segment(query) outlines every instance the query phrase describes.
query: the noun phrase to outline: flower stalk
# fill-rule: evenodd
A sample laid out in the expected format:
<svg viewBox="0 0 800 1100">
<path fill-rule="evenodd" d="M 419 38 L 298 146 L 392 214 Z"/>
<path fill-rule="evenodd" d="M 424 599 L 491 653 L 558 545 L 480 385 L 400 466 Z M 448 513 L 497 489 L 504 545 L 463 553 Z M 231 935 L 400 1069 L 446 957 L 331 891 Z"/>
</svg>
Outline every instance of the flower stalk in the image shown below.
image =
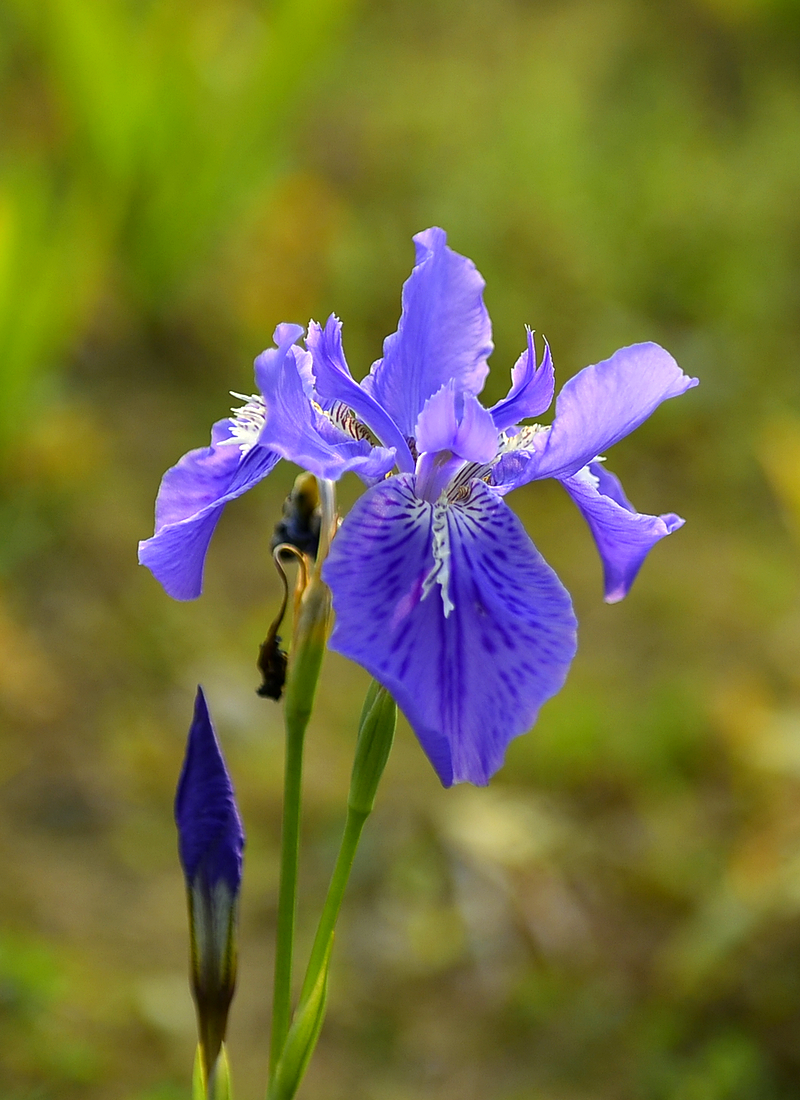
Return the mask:
<svg viewBox="0 0 800 1100">
<path fill-rule="evenodd" d="M 284 707 L 284 718 L 286 734 L 280 877 L 277 915 L 271 1039 L 270 1044 L 270 1077 L 274 1074 L 288 1035 L 291 1017 L 291 992 L 296 914 L 304 738 L 313 707 L 318 679 L 330 629 L 331 613 L 330 591 L 320 578 L 322 555 L 327 552 L 336 522 L 333 487 L 319 479 L 322 514 L 320 545 L 316 565 L 297 603 L 291 649 L 288 663 Z"/>
<path fill-rule="evenodd" d="M 377 789 L 392 747 L 397 721 L 397 707 L 387 690 L 373 680 L 367 695 L 362 713 L 350 786 L 345 826 L 333 874 L 313 945 L 301 993 L 300 1006 L 311 996 L 328 964 L 332 941 L 343 898 L 364 826 L 373 808 Z"/>
</svg>

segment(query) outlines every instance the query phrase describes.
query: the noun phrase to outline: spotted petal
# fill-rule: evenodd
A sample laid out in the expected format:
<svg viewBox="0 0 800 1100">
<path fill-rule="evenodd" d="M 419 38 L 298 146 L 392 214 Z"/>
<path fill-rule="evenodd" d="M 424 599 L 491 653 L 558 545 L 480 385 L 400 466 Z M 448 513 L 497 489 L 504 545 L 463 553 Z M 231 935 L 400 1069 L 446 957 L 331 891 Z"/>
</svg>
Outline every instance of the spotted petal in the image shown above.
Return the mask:
<svg viewBox="0 0 800 1100">
<path fill-rule="evenodd" d="M 446 233 L 438 227 L 415 235 L 416 264 L 402 291 L 402 313 L 397 332 L 385 339 L 383 359 L 375 363 L 362 385 L 387 411 L 406 438 L 413 437 L 417 418 L 427 400 L 452 378 L 461 392 L 476 394 L 481 391 L 488 371 L 487 359 L 492 350 L 491 323 L 483 301 L 484 281 L 471 261 L 446 247 Z"/>
<path fill-rule="evenodd" d="M 201 594 L 205 559 L 211 538 L 226 503 L 246 492 L 265 477 L 276 465 L 280 455 L 257 444 L 243 456 L 239 444 L 231 441 L 231 420 L 221 420 L 213 426 L 211 446 L 189 451 L 163 476 L 156 503 L 155 535 L 139 543 L 139 562 L 148 567 L 170 596 L 182 600 L 194 599 Z"/>
<path fill-rule="evenodd" d="M 332 589 L 336 623 L 330 646 L 359 663 L 388 688 L 405 713 L 444 786 L 465 780 L 482 786 L 502 764 L 508 742 L 534 725 L 541 705 L 561 688 L 576 647 L 576 624 L 568 593 L 533 545 L 518 519 L 486 485 L 473 481 L 468 497 L 437 515 L 436 506 L 416 497 L 413 476 L 401 475 L 370 489 L 354 506 L 336 537 L 322 575 Z M 438 562 L 445 566 L 438 584 L 429 584 L 438 563 L 433 554 L 435 537 Z"/>
<path fill-rule="evenodd" d="M 385 446 L 395 448 L 400 469 L 410 473 L 415 466 L 407 442 L 390 416 L 367 391 L 352 378 L 344 356 L 341 337 L 341 322 L 332 314 L 323 328 L 315 322 L 310 323 L 306 344 L 312 354 L 316 395 L 327 402 L 340 402 L 351 409 L 360 420 L 369 427 Z"/>
<path fill-rule="evenodd" d="M 627 594 L 646 556 L 656 542 L 683 526 L 685 520 L 674 514 L 665 514 L 658 516 L 639 514 L 627 498 L 618 479 L 604 468 L 601 463 L 595 462 L 570 478 L 562 479 L 562 483 L 578 506 L 590 528 L 603 563 L 605 600 L 610 603 L 618 602 Z"/>
<path fill-rule="evenodd" d="M 365 479 L 381 477 L 395 465 L 395 451 L 372 446 L 368 440 L 351 438 L 315 407 L 307 387 L 308 379 L 300 368 L 305 366 L 305 354 L 296 348 L 280 345 L 262 353 L 255 361 L 256 379 L 265 401 L 265 421 L 258 440 L 262 445 L 322 478 L 335 480 L 351 469 Z"/>
<path fill-rule="evenodd" d="M 565 384 L 557 399 L 555 419 L 542 450 L 534 450 L 519 483 L 547 477 L 565 478 L 571 476 L 643 423 L 663 401 L 680 395 L 697 384 L 698 380 L 685 375 L 670 354 L 654 343 L 642 343 L 618 350 L 609 359 L 585 368 Z"/>
</svg>

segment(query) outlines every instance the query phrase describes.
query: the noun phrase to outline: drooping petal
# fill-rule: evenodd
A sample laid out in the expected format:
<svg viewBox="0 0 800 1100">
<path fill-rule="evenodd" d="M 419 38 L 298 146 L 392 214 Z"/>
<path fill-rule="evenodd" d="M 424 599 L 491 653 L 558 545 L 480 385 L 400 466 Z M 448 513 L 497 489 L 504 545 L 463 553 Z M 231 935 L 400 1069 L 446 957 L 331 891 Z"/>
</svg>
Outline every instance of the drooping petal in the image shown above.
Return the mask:
<svg viewBox="0 0 800 1100">
<path fill-rule="evenodd" d="M 527 347 L 512 369 L 512 386 L 508 396 L 490 409 L 497 429 L 501 431 L 518 424 L 523 420 L 540 415 L 551 406 L 554 390 L 554 370 L 549 346 L 546 341 L 542 361 L 537 370 L 535 348 L 532 331 L 527 329 Z"/>
<path fill-rule="evenodd" d="M 322 575 L 332 589 L 336 623 L 330 646 L 361 664 L 390 691 L 406 715 L 444 786 L 461 780 L 483 785 L 501 765 L 509 740 L 531 728 L 542 704 L 561 688 L 576 647 L 576 624 L 568 593 L 538 553 L 518 519 L 485 484 L 473 482 L 466 500 L 437 513 L 437 507 L 416 496 L 413 478 L 403 474 L 373 487 L 355 504 L 334 541 Z"/>
<path fill-rule="evenodd" d="M 387 411 L 405 437 L 411 438 L 425 401 L 453 378 L 459 391 L 474 394 L 481 392 L 488 370 L 487 359 L 492 350 L 491 323 L 483 301 L 484 281 L 471 261 L 446 247 L 446 233 L 437 227 L 415 235 L 416 264 L 403 289 L 401 316 L 397 331 L 385 340 L 383 358 L 375 363 L 363 386 Z"/>
<path fill-rule="evenodd" d="M 610 603 L 618 602 L 627 594 L 650 549 L 661 539 L 683 526 L 685 521 L 675 514 L 651 515 L 637 513 L 626 496 L 618 479 L 596 461 L 572 477 L 560 480 L 578 506 L 591 530 L 603 563 L 605 600 Z"/>
<path fill-rule="evenodd" d="M 175 799 L 175 816 L 179 837 L 179 855 L 189 887 L 200 879 L 206 890 L 213 890 L 218 883 L 225 883 L 233 899 L 238 895 L 241 880 L 244 833 L 237 807 L 233 787 L 213 727 L 202 688 L 198 687 L 184 762 Z"/>
<path fill-rule="evenodd" d="M 366 479 L 381 477 L 395 465 L 395 451 L 372 446 L 368 440 L 351 438 L 315 408 L 298 365 L 306 353 L 290 346 L 282 345 L 262 352 L 255 361 L 256 379 L 265 401 L 265 418 L 259 441 L 262 445 L 322 478 L 335 481 L 350 469 Z"/>
<path fill-rule="evenodd" d="M 204 564 L 210 540 L 226 503 L 247 491 L 264 478 L 274 468 L 280 456 L 275 452 L 255 444 L 244 456 L 238 443 L 232 442 L 231 419 L 218 421 L 213 427 L 211 446 L 187 452 L 163 477 L 156 502 L 155 536 L 139 543 L 139 562 L 148 568 L 172 598 L 183 600 L 193 599 L 201 595 Z"/>
<path fill-rule="evenodd" d="M 585 368 L 565 384 L 557 399 L 555 418 L 544 447 L 534 455 L 524 474 L 524 481 L 549 477 L 563 478 L 571 476 L 643 423 L 663 401 L 681 395 L 699 382 L 685 375 L 670 354 L 654 343 L 642 343 L 618 350 L 609 359 Z"/>
<path fill-rule="evenodd" d="M 352 378 L 344 356 L 341 337 L 341 322 L 332 314 L 323 328 L 315 322 L 310 323 L 306 344 L 312 354 L 316 394 L 327 402 L 341 402 L 352 410 L 356 415 L 381 441 L 387 448 L 392 447 L 396 449 L 398 465 L 401 471 L 413 472 L 414 461 L 405 438 L 389 415 L 368 392 Z"/>
</svg>

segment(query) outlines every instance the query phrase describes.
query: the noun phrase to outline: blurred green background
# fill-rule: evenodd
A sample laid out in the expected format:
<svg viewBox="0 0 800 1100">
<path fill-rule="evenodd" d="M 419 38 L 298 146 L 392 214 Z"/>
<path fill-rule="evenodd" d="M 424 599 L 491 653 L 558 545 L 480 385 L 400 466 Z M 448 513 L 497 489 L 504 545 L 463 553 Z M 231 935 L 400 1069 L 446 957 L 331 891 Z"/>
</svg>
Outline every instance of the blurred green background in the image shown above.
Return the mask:
<svg viewBox="0 0 800 1100">
<path fill-rule="evenodd" d="M 529 485 L 510 500 L 573 595 L 581 625 L 579 653 L 567 684 L 488 789 L 443 790 L 403 724 L 340 923 L 328 1020 L 302 1095 L 327 1100 L 784 1100 L 800 1092 L 800 9 L 797 0 L 116 0 L 0 0 L 0 1100 L 176 1100 L 187 1097 L 195 1027 L 187 988 L 185 914 L 170 808 L 196 683 L 203 681 L 227 752 L 249 833 L 242 917 L 241 980 L 229 1037 L 239 1097 L 262 1094 L 275 905 L 282 748 L 279 707 L 256 697 L 255 652 L 279 598 L 267 542 L 295 472 L 288 464 L 226 512 L 210 553 L 203 599 L 173 604 L 136 561 L 136 540 L 149 535 L 159 476 L 229 408 L 228 390 L 252 390 L 252 361 L 279 322 L 341 315 L 350 366 L 361 377 L 395 328 L 415 231 L 437 223 L 484 274 L 497 343 L 487 397 L 502 395 L 528 323 L 549 337 L 560 381 L 626 343 L 654 338 L 703 382 L 615 449 L 610 464 L 643 511 L 682 513 L 687 527 L 655 549 L 627 602 L 603 605 L 599 561 L 579 515 L 557 485 Z M 331 654 L 309 740 L 300 927 L 306 945 L 337 842 L 365 674 Z"/>
</svg>

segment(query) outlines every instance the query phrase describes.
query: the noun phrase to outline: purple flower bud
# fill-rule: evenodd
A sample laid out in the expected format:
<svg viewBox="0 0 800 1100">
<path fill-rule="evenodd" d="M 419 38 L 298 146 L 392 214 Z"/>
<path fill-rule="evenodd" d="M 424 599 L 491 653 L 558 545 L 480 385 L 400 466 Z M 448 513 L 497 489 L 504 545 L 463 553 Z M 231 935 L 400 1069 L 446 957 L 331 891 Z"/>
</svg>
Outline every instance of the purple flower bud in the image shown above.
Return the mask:
<svg viewBox="0 0 800 1100">
<path fill-rule="evenodd" d="M 179 836 L 179 855 L 188 886 L 213 891 L 219 882 L 225 883 L 233 899 L 238 895 L 242 873 L 244 834 L 232 784 L 213 728 L 203 691 L 198 687 L 192 724 L 189 732 L 186 754 L 176 794 L 175 815 Z"/>
<path fill-rule="evenodd" d="M 231 781 L 214 731 L 202 689 L 198 686 L 193 721 L 189 732 L 186 755 L 176 795 L 175 814 L 179 836 L 179 855 L 186 879 L 191 938 L 191 967 L 192 989 L 197 1008 L 200 1044 L 206 1081 L 211 1080 L 225 1034 L 228 1011 L 235 987 L 236 971 L 236 950 L 235 935 L 238 895 L 241 881 L 244 834 Z"/>
</svg>

